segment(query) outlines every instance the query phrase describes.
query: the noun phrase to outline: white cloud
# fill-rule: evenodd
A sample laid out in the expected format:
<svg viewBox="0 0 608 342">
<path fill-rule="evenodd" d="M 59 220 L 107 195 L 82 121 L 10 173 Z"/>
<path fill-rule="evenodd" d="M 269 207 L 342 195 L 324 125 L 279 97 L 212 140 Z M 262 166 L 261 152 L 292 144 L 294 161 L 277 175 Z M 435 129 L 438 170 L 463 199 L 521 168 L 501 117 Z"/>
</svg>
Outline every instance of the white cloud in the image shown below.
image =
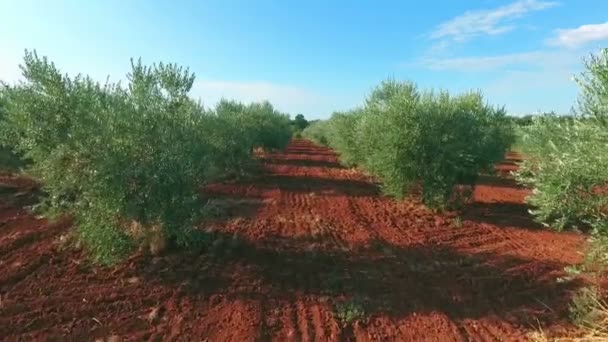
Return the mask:
<svg viewBox="0 0 608 342">
<path fill-rule="evenodd" d="M 574 48 L 588 43 L 597 41 L 608 40 L 608 22 L 600 24 L 591 24 L 579 26 L 578 28 L 568 29 L 559 29 L 555 31 L 556 35 L 555 37 L 548 40 L 549 45 L 566 47 L 570 48 Z"/>
<path fill-rule="evenodd" d="M 195 97 L 199 97 L 206 106 L 213 106 L 222 98 L 237 100 L 243 102 L 254 102 L 267 100 L 272 103 L 275 108 L 292 114 L 299 113 L 313 113 L 317 114 L 318 108 L 323 107 L 330 102 L 328 98 L 321 95 L 300 87 L 261 81 L 245 81 L 241 82 L 229 81 L 220 81 L 202 80 L 200 81 L 195 81 L 191 94 Z"/>
<path fill-rule="evenodd" d="M 538 111 L 555 111 L 561 113 L 569 112 L 576 99 L 577 87 L 571 78 L 582 71 L 582 58 L 591 51 L 583 49 L 570 50 L 560 49 L 547 49 L 524 52 L 490 56 L 478 56 L 454 58 L 437 58 L 421 60 L 419 64 L 430 70 L 444 72 L 461 72 L 456 78 L 462 77 L 471 78 L 472 87 L 481 89 L 490 103 L 505 104 L 508 111 L 512 114 L 523 114 Z M 483 73 L 483 75 L 476 75 L 472 73 Z"/>
<path fill-rule="evenodd" d="M 538 111 L 555 111 L 559 113 L 568 113 L 575 102 L 577 87 L 571 79 L 572 75 L 577 74 L 581 71 L 583 57 L 587 51 L 580 50 L 546 49 L 516 53 L 488 56 L 473 56 L 453 58 L 430 58 L 421 60 L 417 63 L 430 70 L 442 72 L 458 72 L 462 74 L 453 76 L 457 79 L 464 77 L 472 81 L 467 82 L 468 87 L 481 89 L 489 102 L 496 104 L 505 104 L 507 111 L 511 114 L 525 114 Z M 484 73 L 477 76 L 473 73 Z"/>
<path fill-rule="evenodd" d="M 438 25 L 436 29 L 430 34 L 430 39 L 446 39 L 459 42 L 465 41 L 480 35 L 499 35 L 513 30 L 517 27 L 511 23 L 513 20 L 519 18 L 532 11 L 537 11 L 557 6 L 557 2 L 550 1 L 528 0 L 519 0 L 504 6 L 490 10 L 478 10 L 465 12 L 464 14 Z"/>
<path fill-rule="evenodd" d="M 529 67 L 540 68 L 546 68 L 550 67 L 554 68 L 571 66 L 581 62 L 581 54 L 574 51 L 544 50 L 536 50 L 527 52 L 488 56 L 459 57 L 451 58 L 426 58 L 422 59 L 417 63 L 428 69 L 438 71 L 461 71 L 465 72 L 478 71 L 494 71 L 509 68 L 525 68 Z"/>
<path fill-rule="evenodd" d="M 548 54 L 545 52 L 536 51 L 532 52 L 518 53 L 493 56 L 462 57 L 452 58 L 430 58 L 422 60 L 420 63 L 429 69 L 440 71 L 445 70 L 468 71 L 479 71 L 492 70 L 504 67 L 509 66 L 533 63 L 537 61 L 541 61 Z"/>
</svg>

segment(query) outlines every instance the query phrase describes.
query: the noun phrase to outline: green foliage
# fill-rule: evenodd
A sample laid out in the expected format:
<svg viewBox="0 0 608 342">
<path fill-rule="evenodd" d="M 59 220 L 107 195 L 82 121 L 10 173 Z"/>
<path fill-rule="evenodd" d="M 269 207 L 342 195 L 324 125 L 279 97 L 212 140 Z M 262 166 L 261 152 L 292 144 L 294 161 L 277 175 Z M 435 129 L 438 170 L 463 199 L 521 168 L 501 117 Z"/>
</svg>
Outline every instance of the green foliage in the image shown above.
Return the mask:
<svg viewBox="0 0 608 342">
<path fill-rule="evenodd" d="M 330 121 L 316 121 L 312 123 L 304 130 L 303 129 L 302 136 L 318 144 L 322 145 L 327 146 L 329 142 L 329 127 Z"/>
<path fill-rule="evenodd" d="M 10 147 L 0 145 L 0 171 L 17 171 L 22 167 L 24 163 L 18 155 L 14 153 Z"/>
<path fill-rule="evenodd" d="M 534 123 L 525 129 L 522 141 L 522 151 L 527 157 L 516 174 L 519 181 L 533 189 L 533 194 L 526 199 L 534 208 L 531 212 L 538 221 L 559 230 L 583 224 L 594 224 L 597 219 L 603 219 L 606 206 L 608 202 L 605 186 L 608 179 L 608 151 L 606 147 L 608 143 L 608 131 L 600 125 L 587 121 L 561 122 L 552 116 L 544 116 L 536 119 Z"/>
<path fill-rule="evenodd" d="M 303 114 L 297 114 L 292 122 L 295 131 L 301 131 L 308 127 L 309 123 L 305 118 Z"/>
<path fill-rule="evenodd" d="M 6 170 L 10 171 L 17 170 L 24 165 L 24 161 L 22 159 L 14 150 L 12 137 L 6 136 L 8 137 L 2 139 L 2 132 L 7 131 L 3 124 L 3 120 L 7 115 L 7 95 L 10 88 L 0 82 L 0 170 Z"/>
<path fill-rule="evenodd" d="M 360 319 L 364 318 L 366 313 L 365 308 L 363 304 L 360 300 L 356 299 L 352 299 L 345 302 L 336 305 L 336 314 L 338 319 L 342 322 L 348 324 Z"/>
<path fill-rule="evenodd" d="M 276 111 L 268 101 L 261 103 L 252 103 L 246 107 L 245 116 L 240 124 L 249 129 L 255 136 L 253 146 L 271 150 L 284 149 L 291 139 L 291 132 L 289 116 Z"/>
<path fill-rule="evenodd" d="M 292 134 L 294 138 L 302 138 L 302 132 L 310 125 L 309 121 L 306 120 L 303 114 L 297 114 L 294 119 L 294 120 L 291 121 Z"/>
<path fill-rule="evenodd" d="M 340 153 L 340 160 L 345 164 L 351 166 L 357 165 L 360 160 L 359 155 L 357 130 L 357 126 L 363 113 L 362 110 L 354 110 L 347 112 L 337 112 L 333 114 L 330 120 L 322 121 L 317 121 L 311 124 L 307 129 L 303 131 L 303 136 L 319 144 L 332 147 L 335 150 Z"/>
<path fill-rule="evenodd" d="M 110 264 L 127 253 L 136 241 L 166 240 L 184 248 L 197 243 L 188 238 L 200 215 L 199 185 L 216 180 L 252 161 L 252 152 L 255 147 L 278 148 L 285 145 L 291 136 L 288 117 L 274 111 L 269 103 L 245 105 L 233 103 L 233 111 L 224 110 L 228 105 L 221 102 L 213 113 L 187 97 L 195 78 L 188 70 L 173 64 L 156 64 L 149 67 L 133 60 L 127 86 L 109 83 L 102 85 L 85 76 L 69 77 L 60 73 L 53 63 L 30 52 L 26 52 L 22 69 L 26 82 L 3 90 L 6 111 L 2 126 L 3 141 L 12 140 L 16 150 L 32 161 L 29 172 L 40 180 L 48 195 L 44 204 L 50 215 L 69 214 L 75 218 L 78 236 L 97 261 Z M 164 246 L 166 242 L 156 241 L 157 246 Z"/>
<path fill-rule="evenodd" d="M 215 150 L 213 154 L 217 156 L 218 171 L 220 175 L 237 176 L 246 173 L 251 164 L 247 162 L 250 158 L 253 149 L 258 148 L 269 150 L 282 149 L 288 144 L 291 138 L 291 131 L 289 117 L 275 110 L 269 102 L 246 104 L 222 99 L 215 107 L 215 116 L 217 120 L 213 123 L 214 127 L 208 130 L 213 137 L 210 141 Z"/>
<path fill-rule="evenodd" d="M 363 151 L 361 147 L 359 131 L 359 124 L 363 114 L 363 110 L 351 110 L 353 111 L 341 113 L 334 113 L 330 121 L 329 132 L 329 145 L 334 149 L 340 153 L 340 158 L 343 163 L 349 166 L 354 166 L 360 164 L 363 159 Z"/>
<path fill-rule="evenodd" d="M 529 114 L 519 117 L 511 117 L 512 122 L 518 126 L 527 126 L 533 123 L 533 120 L 535 115 L 531 114 Z"/>
<path fill-rule="evenodd" d="M 454 97 L 445 92 L 420 92 L 414 84 L 406 82 L 385 81 L 372 92 L 363 108 L 346 113 L 336 113 L 330 120 L 312 125 L 305 131 L 305 135 L 314 141 L 329 145 L 338 151 L 344 163 L 362 167 L 381 180 L 384 192 L 401 199 L 414 189 L 421 188 L 424 201 L 431 206 L 442 207 L 450 200 L 455 184 L 473 184 L 479 172 L 489 171 L 494 163 L 502 159 L 513 141 L 512 127 L 503 109 L 496 109 L 484 103 L 481 94 L 470 93 Z"/>
<path fill-rule="evenodd" d="M 604 233 L 608 231 L 608 227 L 595 227 L 596 232 L 600 232 L 594 236 L 590 236 L 589 247 L 585 256 L 585 263 L 584 263 L 586 270 L 600 274 L 606 271 L 608 267 L 608 234 Z M 608 225 L 608 223 L 605 219 L 602 223 L 604 225 Z"/>
<path fill-rule="evenodd" d="M 579 113 L 582 117 L 594 119 L 599 126 L 608 127 L 608 48 L 603 48 L 596 54 L 590 56 L 585 62 L 585 70 L 576 80 L 582 90 L 579 98 Z"/>
<path fill-rule="evenodd" d="M 523 130 L 522 151 L 527 157 L 517 174 L 517 179 L 522 183 L 534 189 L 527 201 L 535 208 L 532 212 L 538 221 L 559 230 L 583 225 L 593 227 L 597 234 L 608 234 L 606 219 L 608 204 L 608 110 L 606 104 L 608 100 L 608 49 L 603 49 L 600 54 L 591 58 L 586 65 L 586 70 L 578 80 L 581 86 L 580 107 L 577 116 L 565 118 L 552 115 L 547 115 L 536 118 L 532 124 Z"/>
<path fill-rule="evenodd" d="M 559 115 L 552 111 L 550 112 L 533 114 L 529 114 L 522 116 L 515 117 L 513 116 L 509 117 L 510 120 L 514 125 L 523 127 L 531 125 L 534 123 L 535 118 L 542 116 L 554 116 L 558 121 L 565 122 L 572 122 L 575 118 L 574 116 L 566 114 L 561 114 Z"/>
</svg>

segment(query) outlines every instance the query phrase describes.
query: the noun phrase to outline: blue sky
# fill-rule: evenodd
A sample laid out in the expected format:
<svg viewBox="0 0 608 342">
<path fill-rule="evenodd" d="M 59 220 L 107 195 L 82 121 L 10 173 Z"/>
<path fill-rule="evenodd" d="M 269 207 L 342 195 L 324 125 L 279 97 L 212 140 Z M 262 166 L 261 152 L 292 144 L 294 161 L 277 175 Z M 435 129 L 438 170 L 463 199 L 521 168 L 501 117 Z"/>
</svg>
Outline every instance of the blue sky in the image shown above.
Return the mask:
<svg viewBox="0 0 608 342">
<path fill-rule="evenodd" d="M 164 61 L 189 66 L 198 76 L 191 95 L 212 106 L 221 96 L 246 101 L 268 99 L 278 108 L 292 114 L 301 112 L 310 118 L 326 118 L 335 110 L 344 110 L 359 105 L 374 86 L 387 77 L 414 81 L 422 87 L 441 88 L 456 92 L 480 88 L 490 103 L 505 106 L 511 114 L 546 111 L 568 112 L 575 103 L 578 89 L 571 77 L 581 71 L 582 57 L 608 44 L 608 0 L 587 0 L 369 1 L 332 1 L 328 0 L 292 1 L 142 1 L 23 1 L 3 0 L 0 4 L 0 79 L 11 82 L 19 78 L 19 65 L 25 49 L 34 49 L 53 60 L 62 70 L 71 74 L 81 72 L 103 81 L 109 74 L 113 80 L 123 79 L 130 66 L 129 57 L 141 57 L 145 63 Z"/>
</svg>

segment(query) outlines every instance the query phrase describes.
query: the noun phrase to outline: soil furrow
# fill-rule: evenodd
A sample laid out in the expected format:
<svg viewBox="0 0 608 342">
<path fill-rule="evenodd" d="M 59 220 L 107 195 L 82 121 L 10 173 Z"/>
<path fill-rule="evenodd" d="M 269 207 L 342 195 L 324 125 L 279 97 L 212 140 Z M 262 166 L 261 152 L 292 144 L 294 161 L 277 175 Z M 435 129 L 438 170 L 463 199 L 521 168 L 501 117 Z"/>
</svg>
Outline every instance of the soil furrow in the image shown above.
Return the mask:
<svg viewBox="0 0 608 342">
<path fill-rule="evenodd" d="M 567 300 L 579 283 L 558 284 L 555 280 L 566 266 L 582 260 L 577 251 L 584 243 L 584 236 L 539 230 L 527 219 L 523 201 L 526 191 L 509 182 L 499 182 L 482 176 L 484 183 L 475 190 L 474 202 L 465 207 L 459 224 L 454 221 L 455 213 L 436 214 L 413 200 L 397 201 L 380 195 L 377 184 L 357 170 L 342 167 L 335 152 L 302 139 L 294 140 L 285 151 L 266 154 L 260 158 L 266 173 L 253 179 L 205 186 L 205 196 L 227 207 L 225 214 L 201 226 L 226 239 L 239 236 L 239 249 L 223 253 L 180 254 L 177 250 L 155 258 L 138 255 L 113 268 L 91 265 L 83 252 L 57 248 L 56 238 L 65 227 L 49 226 L 22 210 L 6 206 L 0 209 L 0 333 L 9 340 L 88 340 L 116 336 L 122 340 L 231 341 L 522 341 L 537 317 L 545 332 L 569 330 Z"/>
</svg>

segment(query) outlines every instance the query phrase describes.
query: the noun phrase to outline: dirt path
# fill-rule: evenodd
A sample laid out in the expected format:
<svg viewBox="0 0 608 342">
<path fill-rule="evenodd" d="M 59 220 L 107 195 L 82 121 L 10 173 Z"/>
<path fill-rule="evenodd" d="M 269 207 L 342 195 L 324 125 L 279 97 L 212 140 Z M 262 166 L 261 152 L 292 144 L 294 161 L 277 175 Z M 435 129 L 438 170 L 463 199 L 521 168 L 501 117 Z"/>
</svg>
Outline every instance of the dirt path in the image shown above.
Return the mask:
<svg viewBox="0 0 608 342">
<path fill-rule="evenodd" d="M 475 202 L 464 211 L 461 225 L 449 215 L 437 215 L 410 201 L 396 202 L 379 195 L 378 188 L 359 172 L 340 167 L 333 152 L 303 140 L 294 141 L 286 152 L 265 156 L 265 174 L 253 182 L 211 185 L 204 192 L 217 203 L 223 218 L 206 224 L 205 229 L 216 231 L 218 252 L 195 255 L 174 254 L 157 258 L 134 257 L 117 268 L 107 269 L 91 266 L 80 251 L 58 251 L 60 235 L 66 231 L 67 223 L 50 225 L 29 215 L 23 209 L 4 203 L 0 213 L 0 336 L 10 340 L 51 338 L 83 341 L 99 338 L 227 341 L 321 341 L 348 340 L 369 341 L 523 341 L 532 327 L 542 324 L 546 332 L 569 329 L 565 322 L 569 292 L 578 284 L 556 282 L 565 265 L 580 262 L 581 236 L 538 230 L 531 221 L 522 202 L 526 192 L 505 178 L 483 177 L 476 189 Z M 338 318 L 336 307 L 355 301 L 365 310 L 364 318 L 347 325 Z M 508 161 L 498 169 L 512 168 Z"/>
</svg>

